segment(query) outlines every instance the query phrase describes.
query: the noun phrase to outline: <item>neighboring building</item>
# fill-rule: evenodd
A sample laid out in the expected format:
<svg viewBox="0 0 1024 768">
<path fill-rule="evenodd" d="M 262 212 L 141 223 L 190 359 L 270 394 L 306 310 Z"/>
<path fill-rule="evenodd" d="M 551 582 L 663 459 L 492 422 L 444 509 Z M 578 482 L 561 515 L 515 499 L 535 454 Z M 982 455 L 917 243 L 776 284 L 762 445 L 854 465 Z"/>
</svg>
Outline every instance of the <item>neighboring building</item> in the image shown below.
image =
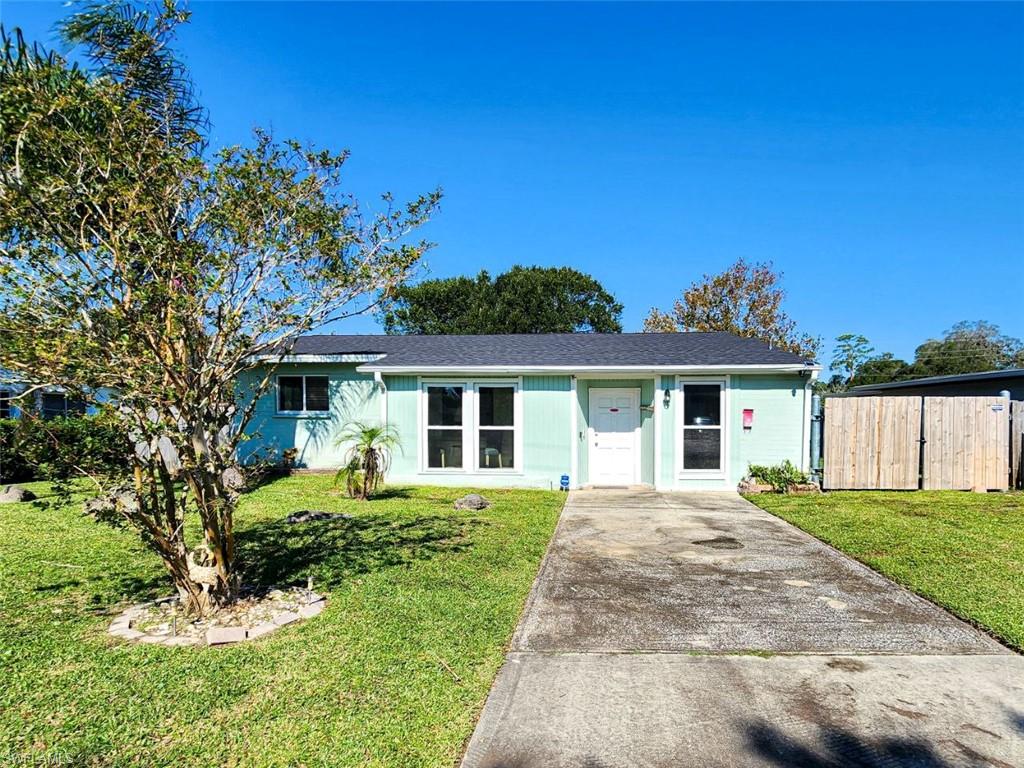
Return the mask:
<svg viewBox="0 0 1024 768">
<path fill-rule="evenodd" d="M 45 419 L 85 413 L 94 411 L 83 402 L 70 397 L 57 387 L 48 387 L 29 393 L 26 398 L 18 396 L 26 388 L 21 383 L 0 383 L 0 419 L 19 418 L 23 410 L 28 406 Z"/>
<path fill-rule="evenodd" d="M 849 390 L 848 395 L 857 396 L 884 395 L 896 396 L 900 395 L 917 396 L 999 396 L 1002 391 L 1009 391 L 1013 400 L 1024 400 L 1024 369 L 1012 369 L 955 375 L 929 377 L 882 384 L 856 386 Z"/>
<path fill-rule="evenodd" d="M 810 419 L 810 383 L 821 368 L 762 342 L 725 333 L 668 333 L 660 334 L 554 334 L 474 336 L 303 336 L 276 374 L 272 389 L 262 397 L 248 431 L 254 437 L 243 445 L 243 459 L 279 456 L 284 449 L 296 448 L 298 466 L 321 470 L 339 466 L 345 450 L 336 437 L 350 420 L 388 424 L 400 437 L 402 450 L 395 453 L 387 480 L 400 483 L 557 488 L 564 474 L 573 488 L 585 485 L 644 485 L 665 489 L 734 489 L 750 463 L 773 464 L 786 460 L 807 468 Z"/>
</svg>

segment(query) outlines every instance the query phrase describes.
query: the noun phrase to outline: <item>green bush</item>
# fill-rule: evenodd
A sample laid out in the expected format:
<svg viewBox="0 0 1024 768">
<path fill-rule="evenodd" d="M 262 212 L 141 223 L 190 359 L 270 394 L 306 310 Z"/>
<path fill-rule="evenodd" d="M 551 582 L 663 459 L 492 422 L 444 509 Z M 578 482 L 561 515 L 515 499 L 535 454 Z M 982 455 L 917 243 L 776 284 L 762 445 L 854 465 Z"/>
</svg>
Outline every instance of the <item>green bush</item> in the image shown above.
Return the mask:
<svg viewBox="0 0 1024 768">
<path fill-rule="evenodd" d="M 58 479 L 72 477 L 82 473 L 109 474 L 127 468 L 131 444 L 121 424 L 109 415 L 73 416 L 43 420 L 36 417 L 0 420 L 0 482 L 18 482 L 36 479 Z"/>
<path fill-rule="evenodd" d="M 780 464 L 771 466 L 757 465 L 749 465 L 748 475 L 759 483 L 770 485 L 778 492 L 786 492 L 791 484 L 800 484 L 808 482 L 808 476 L 800 470 L 787 459 Z"/>
</svg>

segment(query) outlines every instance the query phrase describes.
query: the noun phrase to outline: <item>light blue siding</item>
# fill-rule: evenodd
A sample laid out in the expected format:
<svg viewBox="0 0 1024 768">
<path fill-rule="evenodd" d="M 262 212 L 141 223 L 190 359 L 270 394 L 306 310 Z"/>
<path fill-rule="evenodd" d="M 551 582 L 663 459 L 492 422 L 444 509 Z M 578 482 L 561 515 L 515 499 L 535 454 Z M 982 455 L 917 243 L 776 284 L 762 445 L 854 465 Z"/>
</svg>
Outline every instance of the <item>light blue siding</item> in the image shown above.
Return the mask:
<svg viewBox="0 0 1024 768">
<path fill-rule="evenodd" d="M 541 486 L 552 485 L 557 488 L 562 474 L 571 475 L 571 454 L 573 439 L 571 420 L 570 376 L 524 376 L 522 385 L 523 395 L 523 458 L 525 475 L 537 480 Z"/>
<path fill-rule="evenodd" d="M 275 384 L 259 399 L 253 418 L 246 431 L 251 438 L 243 443 L 239 453 L 243 461 L 266 458 L 276 461 L 284 449 L 298 448 L 297 466 L 312 469 L 331 469 L 341 465 L 345 447 L 338 445 L 338 434 L 347 423 L 354 421 L 380 424 L 380 397 L 372 375 L 357 373 L 355 364 L 283 364 L 276 375 L 328 375 L 330 411 L 323 415 L 301 415 L 281 414 L 277 413 L 277 389 Z M 239 381 L 242 393 L 252 387 L 256 372 Z"/>
<path fill-rule="evenodd" d="M 725 479 L 681 478 L 677 464 L 677 452 L 682 450 L 677 437 L 677 419 L 680 400 L 675 376 L 662 376 L 662 386 L 672 388 L 670 406 L 661 410 L 661 483 L 662 487 L 686 490 L 733 489 L 745 475 L 750 464 L 777 464 L 787 459 L 800 468 L 804 463 L 805 427 L 806 379 L 796 375 L 733 374 L 729 377 L 727 429 L 728 433 L 727 475 Z M 754 423 L 750 430 L 742 428 L 743 409 L 754 410 Z"/>
<path fill-rule="evenodd" d="M 475 486 L 508 486 L 557 487 L 562 474 L 571 474 L 573 450 L 578 462 L 578 476 L 570 479 L 574 486 L 588 484 L 588 445 L 586 439 L 590 390 L 601 387 L 636 388 L 641 389 L 641 482 L 666 489 L 734 489 L 750 463 L 775 464 L 787 459 L 800 466 L 804 463 L 806 380 L 796 375 L 733 374 L 729 378 L 728 389 L 726 477 L 713 479 L 680 478 L 677 456 L 678 446 L 676 417 L 680 402 L 675 375 L 626 379 L 576 379 L 576 397 L 572 396 L 571 375 L 526 375 L 520 378 L 521 426 L 521 455 L 517 457 L 519 471 L 506 474 L 465 472 L 433 473 L 420 471 L 420 379 L 414 375 L 385 376 L 386 408 L 372 375 L 357 372 L 355 364 L 299 364 L 282 366 L 280 375 L 328 375 L 332 410 L 325 417 L 277 414 L 275 388 L 260 399 L 249 433 L 254 437 L 243 445 L 242 457 L 279 457 L 284 448 L 299 448 L 298 465 L 314 469 L 335 469 L 342 461 L 344 447 L 337 445 L 337 435 L 347 422 L 355 420 L 378 424 L 384 414 L 402 444 L 392 460 L 389 482 Z M 742 412 L 746 408 L 754 409 L 754 424 L 751 430 L 742 429 Z M 486 377 L 453 377 L 457 380 L 486 381 Z M 671 390 L 668 408 L 664 404 L 664 389 Z M 576 430 L 572 423 L 575 409 Z"/>
<path fill-rule="evenodd" d="M 418 381 L 417 376 L 385 376 L 384 380 L 387 390 L 387 423 L 396 433 L 400 442 L 400 450 L 394 452 L 392 457 L 391 474 L 395 477 L 407 477 L 415 475 L 418 470 Z"/>
</svg>

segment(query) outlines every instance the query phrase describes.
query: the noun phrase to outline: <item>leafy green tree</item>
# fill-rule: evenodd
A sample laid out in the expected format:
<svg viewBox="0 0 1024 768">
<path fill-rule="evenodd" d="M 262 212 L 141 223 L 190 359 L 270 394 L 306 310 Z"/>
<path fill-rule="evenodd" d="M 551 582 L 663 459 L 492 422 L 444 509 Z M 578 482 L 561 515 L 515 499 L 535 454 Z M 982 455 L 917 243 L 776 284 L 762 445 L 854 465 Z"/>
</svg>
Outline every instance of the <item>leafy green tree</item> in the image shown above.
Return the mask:
<svg viewBox="0 0 1024 768">
<path fill-rule="evenodd" d="M 474 278 L 462 277 L 429 280 L 397 289 L 392 304 L 383 314 L 383 324 L 388 334 L 471 334 L 590 332 L 621 333 L 622 305 L 591 276 L 568 267 L 551 268 L 515 266 L 493 280 L 485 270 Z"/>
<path fill-rule="evenodd" d="M 1024 344 L 1018 339 L 1003 335 L 997 325 L 983 321 L 961 321 L 947 331 L 941 339 L 930 339 L 917 347 L 910 375 L 915 377 L 926 376 L 951 375 L 1002 369 L 1024 365 Z"/>
<path fill-rule="evenodd" d="M 841 372 L 845 383 L 852 381 L 858 369 L 870 356 L 874 351 L 867 338 L 862 335 L 846 333 L 836 337 L 831 365 L 833 371 Z"/>
<path fill-rule="evenodd" d="M 782 273 L 774 272 L 770 263 L 749 264 L 742 258 L 718 275 L 706 274 L 687 288 L 668 314 L 653 307 L 644 324 L 644 332 L 699 331 L 725 331 L 744 337 L 756 338 L 809 359 L 816 358 L 822 340 L 798 331 L 796 323 L 781 309 L 785 294 L 781 286 Z"/>
<path fill-rule="evenodd" d="M 885 353 L 869 358 L 861 363 L 858 367 L 853 378 L 848 382 L 849 386 L 855 386 L 877 384 L 903 380 L 912 377 L 910 365 L 906 361 L 894 357 L 892 353 Z"/>
<path fill-rule="evenodd" d="M 257 132 L 253 144 L 207 153 L 205 111 L 195 102 L 189 76 L 172 51 L 175 29 L 189 17 L 169 0 L 155 9 L 126 4 L 86 5 L 62 25 L 64 39 L 82 51 L 88 68 L 73 67 L 64 58 L 27 44 L 19 33 L 4 34 L 0 86 L 0 367 L 37 386 L 56 385 L 107 410 L 118 422 L 132 462 L 126 476 L 92 476 L 108 504 L 92 507 L 99 517 L 134 527 L 161 559 L 188 609 L 204 614 L 236 598 L 240 584 L 232 529 L 236 497 L 230 472 L 258 397 L 268 390 L 276 368 L 300 334 L 367 309 L 405 280 L 428 245 L 407 238 L 433 211 L 440 195 L 434 192 L 396 209 L 388 197 L 382 213 L 365 212 L 340 185 L 346 155 L 313 149 Z M 102 404 L 96 393 L 116 391 L 116 407 Z M 200 526 L 184 524 L 190 514 L 198 514 Z"/>
</svg>

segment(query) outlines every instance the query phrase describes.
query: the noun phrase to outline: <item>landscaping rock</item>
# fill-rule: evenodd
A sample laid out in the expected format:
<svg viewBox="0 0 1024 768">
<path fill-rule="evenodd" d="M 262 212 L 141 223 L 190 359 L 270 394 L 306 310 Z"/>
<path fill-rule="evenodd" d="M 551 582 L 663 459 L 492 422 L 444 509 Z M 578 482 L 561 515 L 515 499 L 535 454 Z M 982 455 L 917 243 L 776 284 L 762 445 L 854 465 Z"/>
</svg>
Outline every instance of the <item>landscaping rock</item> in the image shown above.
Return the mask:
<svg viewBox="0 0 1024 768">
<path fill-rule="evenodd" d="M 31 501 L 37 498 L 35 494 L 28 490 L 16 485 L 8 485 L 0 488 L 0 503 L 17 503 Z"/>
<path fill-rule="evenodd" d="M 485 498 L 478 494 L 469 494 L 456 500 L 453 507 L 458 510 L 479 510 L 487 508 L 492 504 Z"/>
<path fill-rule="evenodd" d="M 296 621 L 300 620 L 301 616 L 297 613 L 293 612 L 284 612 L 274 617 L 273 622 L 279 626 L 284 626 L 295 622 Z"/>
<path fill-rule="evenodd" d="M 274 632 L 279 626 L 271 622 L 265 622 L 249 629 L 247 633 L 247 639 L 256 639 Z"/>
<path fill-rule="evenodd" d="M 247 632 L 245 627 L 213 627 L 208 630 L 206 634 L 206 640 L 208 646 L 234 643 L 243 641 L 247 639 Z"/>
<path fill-rule="evenodd" d="M 796 495 L 811 495 L 821 493 L 820 487 L 814 483 L 799 483 L 797 484 L 791 484 L 788 488 L 788 493 Z"/>
<path fill-rule="evenodd" d="M 302 607 L 299 611 L 299 615 L 303 618 L 310 618 L 315 616 L 322 612 L 326 605 L 326 601 L 322 599 L 318 601 Z"/>
<path fill-rule="evenodd" d="M 748 478 L 741 481 L 738 485 L 737 491 L 742 494 L 751 494 L 770 493 L 775 491 L 774 487 L 768 484 L 759 483 Z"/>
<path fill-rule="evenodd" d="M 289 515 L 284 521 L 289 524 L 304 523 L 314 521 L 338 518 L 347 519 L 352 515 L 341 513 L 332 513 L 323 511 L 307 510 L 303 510 Z"/>
</svg>

